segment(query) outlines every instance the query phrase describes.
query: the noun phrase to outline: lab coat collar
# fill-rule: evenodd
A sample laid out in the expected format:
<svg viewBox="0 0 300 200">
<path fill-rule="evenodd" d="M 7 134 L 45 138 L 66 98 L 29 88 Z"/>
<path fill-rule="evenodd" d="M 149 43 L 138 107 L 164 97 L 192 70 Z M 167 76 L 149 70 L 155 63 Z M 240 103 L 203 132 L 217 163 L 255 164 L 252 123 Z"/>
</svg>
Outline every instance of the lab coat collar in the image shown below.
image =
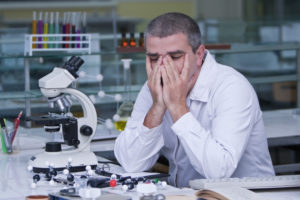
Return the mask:
<svg viewBox="0 0 300 200">
<path fill-rule="evenodd" d="M 212 55 L 210 54 L 208 50 L 206 50 L 206 56 L 200 72 L 198 76 L 197 80 L 194 86 L 189 95 L 190 100 L 195 100 L 199 101 L 206 102 L 208 101 L 211 88 L 213 82 L 216 77 L 216 72 L 215 74 L 216 68 L 216 62 Z"/>
</svg>

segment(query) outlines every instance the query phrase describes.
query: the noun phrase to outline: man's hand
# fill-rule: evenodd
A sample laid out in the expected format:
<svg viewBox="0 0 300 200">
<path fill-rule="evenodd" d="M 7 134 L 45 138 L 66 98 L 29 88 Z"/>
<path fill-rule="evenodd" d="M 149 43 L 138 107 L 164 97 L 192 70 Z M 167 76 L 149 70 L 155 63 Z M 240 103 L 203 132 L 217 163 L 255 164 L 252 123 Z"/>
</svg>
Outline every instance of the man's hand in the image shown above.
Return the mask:
<svg viewBox="0 0 300 200">
<path fill-rule="evenodd" d="M 152 66 L 151 67 L 151 62 L 149 57 L 147 55 L 146 60 L 146 68 L 148 80 L 148 86 L 150 90 L 150 92 L 152 96 L 153 101 L 153 105 L 160 107 L 162 109 L 166 109 L 165 102 L 164 104 L 162 92 L 161 77 L 161 68 L 160 64 L 162 61 L 162 57 L 160 56 L 157 62 Z"/>
<path fill-rule="evenodd" d="M 162 76 L 164 85 L 163 88 L 163 98 L 166 105 L 171 115 L 174 122 L 175 122 L 183 115 L 189 111 L 189 110 L 186 104 L 186 98 L 189 92 L 192 88 L 195 82 L 193 76 L 192 78 L 189 76 L 190 72 L 190 67 L 188 55 L 186 53 L 184 60 L 184 66 L 180 75 L 175 64 L 171 58 L 167 56 L 163 59 Z"/>
<path fill-rule="evenodd" d="M 162 63 L 162 57 L 160 56 L 157 62 L 152 66 L 151 67 L 151 62 L 149 56 L 147 56 L 146 59 L 146 68 L 148 80 L 148 87 L 149 87 L 153 102 L 152 106 L 147 114 L 145 119 L 144 121 L 144 125 L 149 128 L 152 128 L 158 126 L 162 121 L 165 112 L 167 107 L 166 106 L 164 102 L 163 95 L 163 88 L 161 84 L 161 77 L 162 79 L 161 72 L 161 68 L 163 68 L 159 65 Z"/>
</svg>

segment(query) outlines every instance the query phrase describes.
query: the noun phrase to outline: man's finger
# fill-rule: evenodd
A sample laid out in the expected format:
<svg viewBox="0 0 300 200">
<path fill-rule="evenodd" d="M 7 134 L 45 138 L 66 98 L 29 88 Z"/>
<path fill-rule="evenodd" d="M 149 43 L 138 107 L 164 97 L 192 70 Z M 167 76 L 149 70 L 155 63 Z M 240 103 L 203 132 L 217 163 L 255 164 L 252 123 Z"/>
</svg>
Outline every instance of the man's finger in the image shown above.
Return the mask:
<svg viewBox="0 0 300 200">
<path fill-rule="evenodd" d="M 153 76 L 154 79 L 153 79 L 155 86 L 156 87 L 160 87 L 161 73 L 161 68 L 160 70 L 161 67 L 157 65 L 155 68 Z"/>
<path fill-rule="evenodd" d="M 170 80 L 169 79 L 168 74 L 167 76 L 166 66 L 162 66 L 161 69 L 162 79 L 164 86 L 164 87 L 169 85 Z"/>
<path fill-rule="evenodd" d="M 179 74 L 177 70 L 176 66 L 171 58 L 167 55 L 164 59 L 165 60 L 163 60 L 166 72 L 168 77 L 170 81 L 175 81 L 179 76 Z"/>
<path fill-rule="evenodd" d="M 184 64 L 183 69 L 181 75 L 182 78 L 186 80 L 186 78 L 187 80 L 190 72 L 190 69 L 189 58 L 188 54 L 185 54 L 184 60 Z"/>
<path fill-rule="evenodd" d="M 148 79 L 149 81 L 152 71 L 151 62 L 149 56 L 146 56 L 146 70 Z"/>
</svg>

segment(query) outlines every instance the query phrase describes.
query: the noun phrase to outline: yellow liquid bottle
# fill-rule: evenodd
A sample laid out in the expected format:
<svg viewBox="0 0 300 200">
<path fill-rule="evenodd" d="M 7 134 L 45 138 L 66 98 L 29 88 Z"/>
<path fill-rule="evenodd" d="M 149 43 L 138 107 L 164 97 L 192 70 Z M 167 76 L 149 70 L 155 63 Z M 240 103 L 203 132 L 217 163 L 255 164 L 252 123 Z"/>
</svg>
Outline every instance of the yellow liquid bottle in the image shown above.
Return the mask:
<svg viewBox="0 0 300 200">
<path fill-rule="evenodd" d="M 122 103 L 117 113 L 120 117 L 120 119 L 114 123 L 115 127 L 118 131 L 123 131 L 125 129 L 128 118 L 131 116 L 131 113 L 133 109 L 133 102 L 129 101 L 126 101 Z"/>
<path fill-rule="evenodd" d="M 125 129 L 127 121 L 127 119 L 123 118 L 118 121 L 114 122 L 115 128 L 119 131 L 123 131 Z"/>
</svg>

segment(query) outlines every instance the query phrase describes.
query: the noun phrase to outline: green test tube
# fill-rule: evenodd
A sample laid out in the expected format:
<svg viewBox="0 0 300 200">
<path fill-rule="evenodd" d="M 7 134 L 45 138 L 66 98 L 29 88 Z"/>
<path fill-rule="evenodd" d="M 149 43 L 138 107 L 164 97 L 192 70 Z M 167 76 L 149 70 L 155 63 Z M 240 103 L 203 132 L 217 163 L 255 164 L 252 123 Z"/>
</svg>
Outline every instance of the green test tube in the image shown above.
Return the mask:
<svg viewBox="0 0 300 200">
<path fill-rule="evenodd" d="M 48 32 L 49 30 L 49 34 L 54 34 L 54 14 L 52 11 L 50 14 L 50 19 L 49 28 Z M 50 43 L 49 43 L 48 47 L 50 48 L 54 48 L 54 44 Z M 54 37 L 53 36 L 49 36 L 49 41 L 54 41 Z"/>
</svg>

